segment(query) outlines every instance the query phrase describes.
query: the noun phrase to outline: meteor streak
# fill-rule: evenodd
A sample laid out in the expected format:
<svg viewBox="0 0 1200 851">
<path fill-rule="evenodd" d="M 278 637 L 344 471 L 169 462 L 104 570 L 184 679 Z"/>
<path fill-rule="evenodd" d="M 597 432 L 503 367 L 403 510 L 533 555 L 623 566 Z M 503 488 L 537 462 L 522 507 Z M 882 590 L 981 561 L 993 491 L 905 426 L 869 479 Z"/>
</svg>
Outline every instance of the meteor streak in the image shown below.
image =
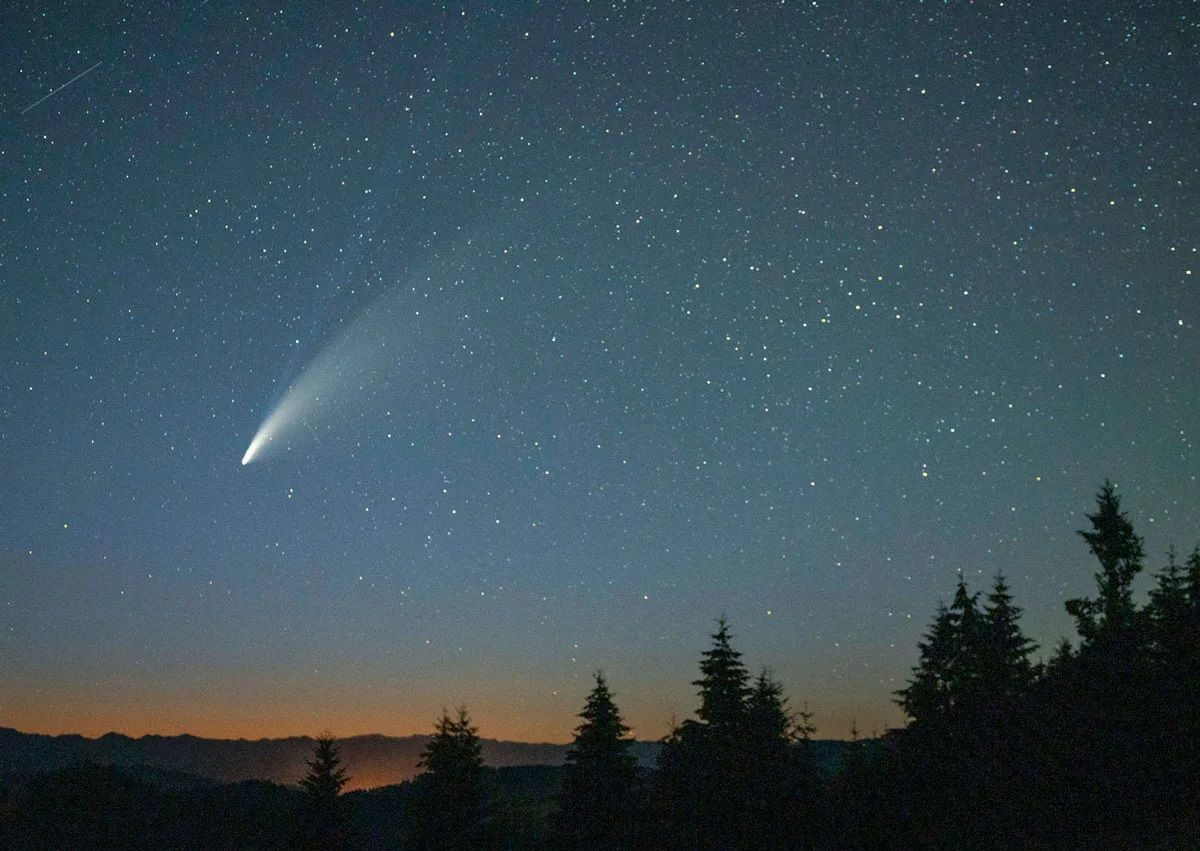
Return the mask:
<svg viewBox="0 0 1200 851">
<path fill-rule="evenodd" d="M 99 61 L 89 68 L 79 74 L 22 110 L 20 114 L 23 115 L 54 95 L 88 74 L 103 64 L 103 61 Z"/>
</svg>

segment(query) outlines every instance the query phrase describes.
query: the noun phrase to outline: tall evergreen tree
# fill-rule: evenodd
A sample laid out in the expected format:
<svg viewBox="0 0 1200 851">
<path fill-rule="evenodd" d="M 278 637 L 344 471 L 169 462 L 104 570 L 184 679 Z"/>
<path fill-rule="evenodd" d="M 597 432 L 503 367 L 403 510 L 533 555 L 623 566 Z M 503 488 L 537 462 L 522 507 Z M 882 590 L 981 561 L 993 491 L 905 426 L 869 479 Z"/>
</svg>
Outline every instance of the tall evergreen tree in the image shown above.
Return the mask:
<svg viewBox="0 0 1200 851">
<path fill-rule="evenodd" d="M 739 653 L 732 647 L 729 626 L 722 616 L 710 648 L 703 653 L 700 663 L 701 677 L 693 683 L 699 688 L 700 706 L 697 711 L 698 721 L 688 720 L 677 726 L 664 740 L 659 757 L 659 801 L 667 827 L 659 843 L 682 848 L 737 848 L 746 807 L 750 758 L 747 747 L 748 701 L 751 692 L 749 675 Z"/>
<path fill-rule="evenodd" d="M 419 804 L 416 830 L 419 847 L 433 849 L 475 848 L 484 842 L 487 823 L 485 776 L 480 739 L 465 707 L 460 707 L 454 717 L 445 712 L 435 725 L 435 733 L 423 752 L 419 765 L 427 770 L 418 779 Z"/>
<path fill-rule="evenodd" d="M 788 711 L 782 685 L 774 679 L 769 669 L 764 668 L 754 681 L 746 700 L 747 721 L 750 734 L 765 743 L 774 743 L 790 744 L 795 736 L 795 720 Z"/>
<path fill-rule="evenodd" d="M 981 676 L 993 703 L 1005 708 L 1027 693 L 1033 681 L 1034 671 L 1029 657 L 1037 646 L 1022 633 L 1019 623 L 1021 609 L 1015 606 L 1003 575 L 997 574 L 983 610 L 983 634 Z"/>
<path fill-rule="evenodd" d="M 315 738 L 314 759 L 306 761 L 308 772 L 300 783 L 312 800 L 324 809 L 332 809 L 342 789 L 349 779 L 341 764 L 340 756 L 334 736 L 329 731 Z"/>
<path fill-rule="evenodd" d="M 636 842 L 637 826 L 641 820 L 639 786 L 636 759 L 630 751 L 629 729 L 623 722 L 603 674 L 595 674 L 595 684 L 579 716 L 582 722 L 576 729 L 574 741 L 567 752 L 563 787 L 560 793 L 556 832 L 562 847 L 580 849 L 629 848 Z"/>
<path fill-rule="evenodd" d="M 1157 586 L 1150 591 L 1150 601 L 1147 612 L 1153 652 L 1159 662 L 1165 663 L 1182 657 L 1187 639 L 1186 633 L 1189 617 L 1189 608 L 1187 576 L 1183 567 L 1178 562 L 1174 548 L 1167 553 L 1167 565 L 1157 574 Z"/>
<path fill-rule="evenodd" d="M 984 621 L 978 607 L 978 593 L 969 593 L 963 574 L 958 573 L 956 591 L 950 607 L 950 612 L 956 625 L 956 649 L 951 675 L 951 688 L 952 708 L 957 711 L 977 711 L 986 701 L 982 667 L 986 635 Z"/>
<path fill-rule="evenodd" d="M 919 645 L 920 658 L 908 685 L 897 693 L 899 704 L 913 721 L 925 723 L 946 722 L 982 701 L 984 649 L 987 635 L 987 623 L 978 608 L 977 595 L 969 592 L 963 577 L 959 574 L 953 599 L 949 607 L 939 604 L 936 616 L 927 634 Z"/>
<path fill-rule="evenodd" d="M 790 712 L 782 685 L 764 668 L 754 682 L 746 701 L 746 729 L 744 746 L 746 754 L 746 807 L 741 835 L 742 847 L 769 848 L 790 848 L 809 844 L 814 837 L 817 820 L 819 782 L 810 747 L 810 738 L 813 731 L 810 713 L 805 709 L 798 713 Z"/>
<path fill-rule="evenodd" d="M 1135 628 L 1136 610 L 1132 597 L 1132 580 L 1142 569 L 1143 541 L 1135 532 L 1125 513 L 1120 510 L 1120 499 L 1111 483 L 1106 481 L 1097 495 L 1097 512 L 1087 515 L 1092 529 L 1078 531 L 1100 563 L 1100 572 L 1096 574 L 1099 596 L 1094 600 L 1086 598 L 1073 599 L 1067 602 L 1067 610 L 1075 618 L 1078 632 L 1086 643 L 1110 642 L 1114 640 L 1129 641 Z"/>
<path fill-rule="evenodd" d="M 713 643 L 703 654 L 700 664 L 701 678 L 692 684 L 698 686 L 701 703 L 696 713 L 700 720 L 708 725 L 710 731 L 718 736 L 736 736 L 744 726 L 746 718 L 747 699 L 750 693 L 749 674 L 741 659 L 742 654 L 731 647 L 731 634 L 726 620 L 723 616 L 718 622 L 718 631 L 711 636 Z"/>
<path fill-rule="evenodd" d="M 1185 583 L 1189 605 L 1195 610 L 1200 610 L 1200 546 L 1193 550 L 1187 561 Z"/>
<path fill-rule="evenodd" d="M 943 603 L 939 603 L 935 617 L 929 629 L 918 646 L 919 659 L 907 686 L 897 692 L 897 702 L 912 721 L 918 723 L 933 723 L 948 718 L 952 710 L 955 669 L 959 638 L 957 618 Z"/>
<path fill-rule="evenodd" d="M 1146 731 L 1159 726 L 1152 697 L 1157 679 L 1148 642 L 1148 615 L 1133 603 L 1132 582 L 1143 567 L 1144 545 L 1124 512 L 1114 486 L 1107 480 L 1096 495 L 1096 512 L 1087 515 L 1091 529 L 1079 531 L 1099 565 L 1096 597 L 1068 600 L 1065 609 L 1074 618 L 1081 642 L 1070 664 L 1058 672 L 1043 726 L 1054 731 L 1054 748 L 1062 773 L 1062 786 L 1069 791 L 1078 818 L 1098 835 L 1134 836 L 1155 798 L 1145 779 L 1155 749 L 1147 740 Z"/>
<path fill-rule="evenodd" d="M 341 765 L 340 757 L 334 736 L 327 731 L 316 738 L 313 759 L 307 761 L 308 773 L 300 782 L 309 799 L 309 812 L 307 846 L 313 848 L 334 848 L 342 845 L 341 823 L 338 799 L 342 789 L 349 779 Z"/>
</svg>

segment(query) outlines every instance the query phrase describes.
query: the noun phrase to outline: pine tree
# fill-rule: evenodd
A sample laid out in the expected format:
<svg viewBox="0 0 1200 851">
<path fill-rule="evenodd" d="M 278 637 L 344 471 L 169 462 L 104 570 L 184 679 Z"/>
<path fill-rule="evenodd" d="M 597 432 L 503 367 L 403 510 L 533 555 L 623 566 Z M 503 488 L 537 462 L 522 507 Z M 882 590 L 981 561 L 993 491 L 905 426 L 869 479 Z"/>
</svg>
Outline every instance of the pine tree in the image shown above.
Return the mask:
<svg viewBox="0 0 1200 851">
<path fill-rule="evenodd" d="M 574 740 L 567 753 L 563 788 L 560 794 L 557 833 L 562 847 L 595 849 L 630 847 L 634 841 L 640 814 L 636 760 L 630 752 L 629 729 L 623 722 L 603 674 L 595 674 L 595 684 L 579 716 L 582 722 L 576 729 Z"/>
<path fill-rule="evenodd" d="M 1200 612 L 1200 547 L 1196 547 L 1189 557 L 1187 562 L 1186 579 L 1185 583 L 1189 605 L 1195 611 Z"/>
<path fill-rule="evenodd" d="M 722 617 L 712 638 L 712 646 L 701 655 L 701 678 L 692 683 L 699 687 L 700 706 L 697 711 L 698 721 L 688 720 L 674 728 L 664 742 L 659 757 L 659 800 L 667 827 L 659 843 L 684 848 L 724 848 L 737 846 L 746 809 L 750 758 L 747 743 L 749 676 L 739 653 L 731 645 L 731 635 L 726 620 Z"/>
<path fill-rule="evenodd" d="M 1036 644 L 1024 636 L 1019 625 L 1021 609 L 1014 605 L 1003 575 L 997 574 L 983 610 L 983 636 L 981 674 L 993 705 L 1008 706 L 1027 693 L 1033 681 L 1033 668 L 1029 658 L 1036 648 Z"/>
<path fill-rule="evenodd" d="M 1188 639 L 1187 632 L 1189 609 L 1187 578 L 1183 568 L 1178 562 L 1174 548 L 1167 553 L 1167 565 L 1157 574 L 1157 586 L 1150 591 L 1150 603 L 1147 609 L 1153 652 L 1160 663 L 1169 663 L 1181 656 Z"/>
<path fill-rule="evenodd" d="M 1096 512 L 1087 515 L 1091 528 L 1079 532 L 1098 562 L 1097 597 L 1067 600 L 1066 611 L 1074 617 L 1081 642 L 1069 665 L 1056 672 L 1051 706 L 1047 706 L 1049 728 L 1058 730 L 1054 747 L 1064 775 L 1063 784 L 1078 809 L 1076 817 L 1101 835 L 1133 835 L 1154 798 L 1150 789 L 1143 781 L 1158 750 L 1148 740 L 1147 731 L 1161 727 L 1152 696 L 1158 679 L 1147 640 L 1149 617 L 1133 603 L 1132 582 L 1141 570 L 1144 553 L 1142 539 L 1135 533 L 1112 484 L 1106 481 L 1096 496 Z"/>
<path fill-rule="evenodd" d="M 747 721 L 750 734 L 755 738 L 766 743 L 790 744 L 794 737 L 794 721 L 787 709 L 782 685 L 774 679 L 769 669 L 764 668 L 755 680 L 746 700 Z"/>
<path fill-rule="evenodd" d="M 712 733 L 718 736 L 735 736 L 741 731 L 746 719 L 746 702 L 750 692 L 748 672 L 741 660 L 741 653 L 733 649 L 730 642 L 731 636 L 726 619 L 722 617 L 718 622 L 718 631 L 711 636 L 713 643 L 711 648 L 704 652 L 700 664 L 701 678 L 692 683 L 700 688 L 701 705 L 697 711 L 698 718 L 707 725 Z"/>
<path fill-rule="evenodd" d="M 340 816 L 338 798 L 342 789 L 349 779 L 341 765 L 340 757 L 334 736 L 328 731 L 315 738 L 314 759 L 307 761 L 308 773 L 300 782 L 309 799 L 309 822 L 307 847 L 316 848 L 333 848 L 342 844 L 339 829 Z"/>
<path fill-rule="evenodd" d="M 482 768 L 482 747 L 477 734 L 477 729 L 472 725 L 466 707 L 459 707 L 455 719 L 445 712 L 435 724 L 435 734 L 426 747 L 419 763 L 431 776 L 455 782 L 468 781 L 478 775 Z"/>
<path fill-rule="evenodd" d="M 943 603 L 939 603 L 935 617 L 927 633 L 918 645 L 919 661 L 907 686 L 897 692 L 897 702 L 913 723 L 934 723 L 949 718 L 953 705 L 953 683 L 958 644 L 957 618 Z"/>
<path fill-rule="evenodd" d="M 305 778 L 300 781 L 301 785 L 313 800 L 326 809 L 332 809 L 340 792 L 349 779 L 344 769 L 340 767 L 341 760 L 334 736 L 329 731 L 315 738 L 314 758 L 306 762 L 309 770 Z"/>
<path fill-rule="evenodd" d="M 1074 658 L 1075 651 L 1070 642 L 1067 638 L 1063 637 L 1056 647 L 1054 653 L 1046 664 L 1045 668 L 1047 677 L 1061 672 L 1065 669 L 1070 666 Z"/>
<path fill-rule="evenodd" d="M 747 712 L 745 747 L 747 762 L 747 810 L 744 818 L 741 838 L 743 847 L 765 848 L 805 846 L 812 837 L 816 816 L 818 781 L 809 746 L 813 728 L 807 707 L 798 713 L 790 712 L 781 684 L 764 668 L 754 682 L 746 702 Z"/>
<path fill-rule="evenodd" d="M 476 729 L 471 723 L 466 707 L 460 707 L 453 719 L 446 711 L 435 724 L 435 733 L 423 752 L 419 765 L 427 770 L 418 779 L 419 795 L 417 826 L 418 846 L 431 849 L 473 847 L 483 841 L 487 819 L 482 748 Z"/>
<path fill-rule="evenodd" d="M 978 608 L 978 593 L 973 594 L 968 591 L 963 575 L 959 572 L 954 598 L 949 609 L 957 629 L 956 649 L 952 679 L 955 700 L 960 703 L 967 699 L 975 697 L 980 690 L 982 677 L 981 664 L 985 639 L 985 624 Z"/>
<path fill-rule="evenodd" d="M 1120 508 L 1120 499 L 1111 483 L 1106 481 L 1097 495 L 1097 512 L 1086 516 L 1093 529 L 1078 531 L 1100 563 L 1101 570 L 1097 575 L 1098 599 L 1079 598 L 1067 601 L 1067 611 L 1075 618 L 1079 634 L 1087 644 L 1107 643 L 1115 640 L 1129 642 L 1136 624 L 1136 610 L 1132 598 L 1132 580 L 1141 571 L 1144 552 L 1142 539 L 1134 533 L 1132 525 Z"/>
</svg>

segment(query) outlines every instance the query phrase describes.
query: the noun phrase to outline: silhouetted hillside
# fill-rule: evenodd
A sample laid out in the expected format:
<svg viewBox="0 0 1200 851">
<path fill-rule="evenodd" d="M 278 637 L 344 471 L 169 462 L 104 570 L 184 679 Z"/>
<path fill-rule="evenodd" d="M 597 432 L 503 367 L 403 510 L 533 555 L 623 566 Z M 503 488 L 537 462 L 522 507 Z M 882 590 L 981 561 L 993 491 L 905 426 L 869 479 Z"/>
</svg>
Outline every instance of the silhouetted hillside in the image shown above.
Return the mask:
<svg viewBox="0 0 1200 851">
<path fill-rule="evenodd" d="M 86 763 L 187 774 L 231 784 L 250 779 L 289 784 L 297 782 L 306 772 L 305 760 L 312 756 L 313 740 L 308 737 L 250 740 L 207 739 L 189 735 L 132 737 L 111 733 L 94 739 L 76 735 L 49 736 L 0 727 L 0 774 L 44 772 Z M 431 737 L 425 734 L 402 737 L 366 735 L 337 740 L 339 749 L 351 778 L 347 790 L 371 788 L 402 782 L 416 776 L 419 757 Z M 482 739 L 485 764 L 495 767 L 563 764 L 567 745 L 546 743 L 530 743 Z M 832 739 L 812 743 L 818 764 L 830 772 L 838 766 L 844 743 Z M 654 767 L 659 748 L 658 742 L 636 741 L 632 749 L 642 767 Z"/>
<path fill-rule="evenodd" d="M 288 784 L 297 782 L 306 772 L 305 760 L 312 756 L 313 740 L 309 737 L 251 740 L 206 739 L 188 735 L 131 737 L 112 733 L 94 739 L 75 735 L 47 736 L 0 727 L 0 772 L 42 772 L 84 763 L 174 771 L 230 783 L 246 780 L 264 780 Z M 340 739 L 338 745 L 351 778 L 349 789 L 369 788 L 402 782 L 415 776 L 420 755 L 430 738 L 427 734 L 399 737 L 368 735 Z M 495 767 L 529 765 L 560 765 L 563 761 L 567 745 L 484 740 L 483 747 L 485 763 Z M 657 755 L 658 743 L 640 742 L 635 746 L 638 759 L 644 766 L 652 766 Z"/>
</svg>

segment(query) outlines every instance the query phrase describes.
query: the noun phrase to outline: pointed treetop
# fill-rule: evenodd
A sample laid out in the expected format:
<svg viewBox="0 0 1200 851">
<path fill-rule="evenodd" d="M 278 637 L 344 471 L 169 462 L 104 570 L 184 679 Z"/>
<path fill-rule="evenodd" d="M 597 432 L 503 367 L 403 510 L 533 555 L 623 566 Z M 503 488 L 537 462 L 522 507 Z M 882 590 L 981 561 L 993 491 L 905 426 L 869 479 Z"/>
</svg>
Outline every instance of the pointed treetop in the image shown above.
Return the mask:
<svg viewBox="0 0 1200 851">
<path fill-rule="evenodd" d="M 613 696 L 602 673 L 595 673 L 595 684 L 578 716 L 582 722 L 576 729 L 574 742 L 567 750 L 566 762 L 582 766 L 595 765 L 616 766 L 620 764 L 631 768 L 636 760 L 627 752 L 633 741 L 626 736 L 631 731 L 621 717 Z"/>
<path fill-rule="evenodd" d="M 1087 516 L 1092 528 L 1078 531 L 1100 563 L 1101 569 L 1096 575 L 1099 594 L 1096 600 L 1083 598 L 1066 601 L 1067 611 L 1076 619 L 1077 629 L 1087 644 L 1106 637 L 1128 635 L 1133 626 L 1136 611 L 1132 598 L 1131 583 L 1136 574 L 1141 571 L 1144 554 L 1142 539 L 1136 534 L 1127 516 L 1120 509 L 1120 499 L 1111 483 L 1107 479 L 1096 497 L 1097 511 Z"/>
<path fill-rule="evenodd" d="M 730 729 L 741 724 L 745 715 L 745 703 L 750 691 L 748 671 L 741 660 L 741 654 L 732 647 L 730 629 L 723 615 L 718 621 L 718 631 L 711 636 L 713 642 L 711 647 L 703 653 L 700 664 L 701 678 L 692 684 L 698 686 L 701 705 L 697 712 L 699 718 L 716 729 Z"/>
<path fill-rule="evenodd" d="M 306 760 L 309 771 L 305 778 L 301 780 L 300 785 L 321 806 L 332 807 L 335 800 L 349 779 L 341 765 L 340 757 L 333 734 L 327 730 L 315 739 L 313 760 Z"/>
</svg>

